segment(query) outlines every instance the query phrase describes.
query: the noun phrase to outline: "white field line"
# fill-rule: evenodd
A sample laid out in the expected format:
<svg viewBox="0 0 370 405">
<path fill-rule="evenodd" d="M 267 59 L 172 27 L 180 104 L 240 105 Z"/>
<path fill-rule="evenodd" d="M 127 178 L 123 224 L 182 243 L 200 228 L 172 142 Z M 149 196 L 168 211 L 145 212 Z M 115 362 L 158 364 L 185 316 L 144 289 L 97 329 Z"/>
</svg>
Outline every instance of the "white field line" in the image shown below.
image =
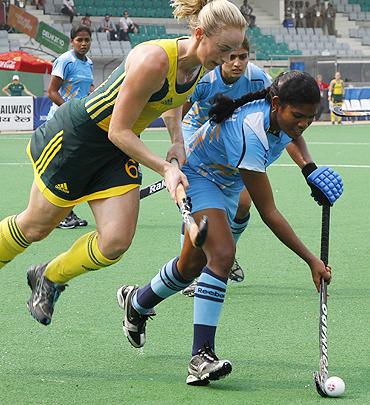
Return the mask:
<svg viewBox="0 0 370 405">
<path fill-rule="evenodd" d="M 305 142 L 309 145 L 339 145 L 358 146 L 370 146 L 370 142 L 335 142 L 315 141 L 309 142 Z M 29 141 L 29 138 L 20 137 L 14 136 L 2 136 L 1 135 L 0 140 L 12 140 L 25 141 Z M 149 139 L 151 138 L 142 140 L 146 143 L 152 143 L 150 142 L 157 143 L 170 143 L 170 139 Z"/>
<path fill-rule="evenodd" d="M 333 168 L 350 168 L 365 169 L 369 169 L 370 165 L 364 165 L 344 164 L 322 164 L 319 166 L 325 166 Z M 0 166 L 18 166 L 31 165 L 31 163 L 27 162 L 0 162 Z M 271 167 L 288 167 L 288 168 L 292 167 L 297 168 L 297 165 L 293 163 L 288 163 L 290 164 L 272 164 Z"/>
</svg>

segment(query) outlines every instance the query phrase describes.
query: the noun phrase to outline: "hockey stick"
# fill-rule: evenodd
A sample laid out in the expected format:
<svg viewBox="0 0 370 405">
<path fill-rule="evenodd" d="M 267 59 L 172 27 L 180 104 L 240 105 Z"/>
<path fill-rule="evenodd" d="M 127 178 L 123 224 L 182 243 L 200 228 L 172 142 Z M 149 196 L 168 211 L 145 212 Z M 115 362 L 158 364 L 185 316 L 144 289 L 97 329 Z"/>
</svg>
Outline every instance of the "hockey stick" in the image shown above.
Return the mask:
<svg viewBox="0 0 370 405">
<path fill-rule="evenodd" d="M 182 184 L 178 184 L 176 191 L 176 201 L 180 210 L 182 217 L 184 223 L 189 235 L 191 241 L 193 246 L 197 248 L 201 248 L 205 241 L 207 235 L 208 229 L 208 218 L 205 216 L 203 216 L 198 227 L 191 213 L 191 208 L 189 200 L 186 195 L 185 190 Z M 179 164 L 176 159 L 172 159 L 170 163 L 179 168 Z"/>
<path fill-rule="evenodd" d="M 336 115 L 340 117 L 370 117 L 370 111 L 368 110 L 356 110 L 358 111 L 350 110 L 342 110 L 344 109 L 340 106 L 333 106 L 331 109 L 332 112 Z"/>
<path fill-rule="evenodd" d="M 325 383 L 328 377 L 328 327 L 327 320 L 328 316 L 327 301 L 327 282 L 321 277 L 320 290 L 320 312 L 319 335 L 320 357 L 319 372 L 314 372 L 313 376 L 316 386 L 317 392 L 323 397 L 327 397 L 325 389 Z M 329 245 L 329 236 L 330 214 L 330 205 L 323 205 L 322 210 L 321 248 L 321 252 L 320 257 L 324 264 L 328 265 Z"/>
<path fill-rule="evenodd" d="M 165 180 L 163 179 L 162 179 L 147 186 L 140 189 L 140 199 L 143 199 L 162 190 L 166 188 Z"/>
</svg>

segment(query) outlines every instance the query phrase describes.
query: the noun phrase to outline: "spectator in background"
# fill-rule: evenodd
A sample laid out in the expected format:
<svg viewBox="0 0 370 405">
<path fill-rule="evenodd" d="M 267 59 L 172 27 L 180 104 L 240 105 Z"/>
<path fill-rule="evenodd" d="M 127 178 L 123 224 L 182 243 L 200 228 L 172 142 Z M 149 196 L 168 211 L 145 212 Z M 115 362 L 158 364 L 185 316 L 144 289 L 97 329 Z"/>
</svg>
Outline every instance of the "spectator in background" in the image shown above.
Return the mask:
<svg viewBox="0 0 370 405">
<path fill-rule="evenodd" d="M 251 13 L 253 13 L 253 9 L 251 5 L 249 3 L 248 5 L 248 0 L 244 0 L 242 6 L 241 4 L 240 10 L 247 22 L 249 27 L 254 27 L 255 25 L 256 17 Z"/>
<path fill-rule="evenodd" d="M 336 13 L 336 9 L 333 5 L 332 3 L 328 3 L 328 6 L 325 13 L 327 30 L 327 34 L 330 35 L 336 35 L 335 24 Z"/>
<path fill-rule="evenodd" d="M 113 41 L 117 39 L 117 29 L 115 25 L 111 19 L 109 14 L 106 14 L 102 21 L 101 21 L 100 25 L 98 29 L 99 32 L 106 32 L 109 37 L 111 41 Z"/>
<path fill-rule="evenodd" d="M 44 10 L 45 0 L 35 0 L 34 4 L 35 4 L 37 10 Z"/>
<path fill-rule="evenodd" d="M 308 28 L 313 28 L 313 22 L 312 9 L 309 1 L 305 1 L 304 9 L 305 27 Z"/>
<path fill-rule="evenodd" d="M 123 16 L 120 20 L 120 25 L 122 22 L 122 24 L 127 26 L 128 33 L 138 33 L 139 31 L 139 27 L 129 16 L 129 14 L 127 10 L 125 10 L 123 14 Z"/>
<path fill-rule="evenodd" d="M 86 13 L 85 16 L 82 17 L 80 23 L 80 25 L 83 25 L 89 27 L 91 31 L 93 31 L 92 26 L 92 21 L 90 17 L 90 14 Z"/>
<path fill-rule="evenodd" d="M 324 109 L 325 101 L 325 93 L 329 86 L 326 82 L 324 82 L 321 74 L 318 74 L 316 77 L 316 81 L 318 85 L 320 92 L 320 104 L 316 116 L 315 114 L 315 119 L 317 122 L 320 118 Z"/>
<path fill-rule="evenodd" d="M 119 21 L 119 40 L 122 41 L 128 41 L 130 40 L 128 31 L 128 27 L 124 18 L 121 18 Z"/>
<path fill-rule="evenodd" d="M 295 4 L 295 14 L 296 22 L 295 26 L 298 28 L 302 28 L 305 27 L 304 5 L 303 2 L 303 1 L 296 1 Z"/>
<path fill-rule="evenodd" d="M 20 78 L 16 73 L 12 78 L 12 82 L 11 82 L 5 86 L 2 90 L 7 96 L 22 96 L 23 92 L 30 96 L 35 97 L 35 95 L 28 90 L 26 86 L 22 83 L 20 82 Z"/>
<path fill-rule="evenodd" d="M 313 28 L 323 28 L 323 17 L 324 5 L 322 4 L 320 4 L 320 0 L 316 0 L 316 4 L 313 5 L 311 9 L 312 9 L 313 24 Z"/>
<path fill-rule="evenodd" d="M 293 1 L 289 1 L 285 9 L 285 18 L 283 22 L 283 26 L 286 28 L 294 28 L 295 26 L 295 7 Z"/>
<path fill-rule="evenodd" d="M 73 0 L 63 0 L 63 6 L 61 10 L 62 13 L 69 16 L 70 18 L 70 23 L 74 22 L 73 21 L 74 16 L 77 15 L 75 7 L 74 2 Z"/>
</svg>

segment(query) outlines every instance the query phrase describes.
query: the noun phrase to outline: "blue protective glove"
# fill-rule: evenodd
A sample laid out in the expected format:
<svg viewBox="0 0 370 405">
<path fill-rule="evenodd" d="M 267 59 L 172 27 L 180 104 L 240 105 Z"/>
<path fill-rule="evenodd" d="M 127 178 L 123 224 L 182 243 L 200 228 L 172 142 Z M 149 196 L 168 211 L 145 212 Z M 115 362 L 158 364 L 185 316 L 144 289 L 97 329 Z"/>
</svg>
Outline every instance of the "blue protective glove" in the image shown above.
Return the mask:
<svg viewBox="0 0 370 405">
<path fill-rule="evenodd" d="M 311 190 L 311 195 L 318 204 L 319 205 L 328 205 L 332 206 L 337 199 L 343 194 L 343 183 L 340 175 L 332 169 L 324 166 L 318 168 L 315 163 L 311 162 L 306 165 L 302 168 L 302 172 Z"/>
</svg>

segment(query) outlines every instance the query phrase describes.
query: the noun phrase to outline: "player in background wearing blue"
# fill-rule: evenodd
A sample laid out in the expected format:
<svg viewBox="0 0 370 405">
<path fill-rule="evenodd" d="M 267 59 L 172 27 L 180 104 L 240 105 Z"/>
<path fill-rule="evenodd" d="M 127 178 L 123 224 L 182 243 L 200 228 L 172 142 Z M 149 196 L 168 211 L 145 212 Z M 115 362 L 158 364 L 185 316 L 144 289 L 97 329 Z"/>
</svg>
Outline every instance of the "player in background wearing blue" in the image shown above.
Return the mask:
<svg viewBox="0 0 370 405">
<path fill-rule="evenodd" d="M 91 31 L 89 27 L 81 25 L 75 28 L 72 28 L 70 36 L 72 49 L 59 56 L 54 62 L 51 76 L 51 80 L 48 87 L 48 96 L 53 103 L 47 116 L 47 120 L 51 119 L 58 107 L 72 98 L 80 99 L 86 96 L 92 92 L 94 88 L 93 83 L 93 62 L 87 55 L 91 45 Z M 71 213 L 56 227 L 63 229 L 71 229 L 80 226 L 87 226 L 87 221 L 78 217 L 72 209 Z"/>
<path fill-rule="evenodd" d="M 194 310 L 194 333 L 192 355 L 188 368 L 187 385 L 207 385 L 210 381 L 225 377 L 232 371 L 231 361 L 217 358 L 215 351 L 215 336 L 226 291 L 229 272 L 235 257 L 235 245 L 230 226 L 231 221 L 235 215 L 241 190 L 245 185 L 263 221 L 284 244 L 306 262 L 309 267 L 315 287 L 318 291 L 321 277 L 330 282 L 331 270 L 303 244 L 275 205 L 271 186 L 266 171 L 267 167 L 278 158 L 290 142 L 300 139 L 304 131 L 313 121 L 320 102 L 320 93 L 314 78 L 304 72 L 292 71 L 278 76 L 269 88 L 232 100 L 222 95 L 210 112 L 211 121 L 207 121 L 191 138 L 187 150 L 187 161 L 183 168 L 189 182 L 187 194 L 191 199 L 193 216 L 198 223 L 204 214 L 209 217 L 207 238 L 202 249 L 193 248 L 187 232 L 180 256 L 171 259 L 149 283 L 141 289 L 136 286 L 122 286 L 116 295 L 125 310 L 124 331 L 133 347 L 142 347 L 145 342 L 145 326 L 148 316 L 155 315 L 154 308 L 160 302 L 186 287 L 196 277 L 200 276 L 195 293 Z M 342 179 L 333 170 L 325 167 L 317 168 L 313 162 L 303 168 L 303 172 L 312 189 L 319 204 L 333 204 L 342 192 Z M 319 177 L 326 186 L 321 189 L 315 187 L 315 182 Z"/>
<path fill-rule="evenodd" d="M 248 92 L 253 92 L 268 87 L 271 83 L 270 77 L 260 68 L 254 64 L 248 61 L 249 53 L 249 43 L 247 38 L 245 38 L 241 48 L 233 52 L 230 57 L 230 61 L 223 64 L 205 75 L 198 84 L 188 103 L 184 104 L 183 111 L 186 114 L 183 120 L 182 128 L 185 146 L 188 143 L 192 136 L 209 118 L 208 113 L 217 94 L 221 93 L 231 98 L 237 98 Z M 245 188 L 241 193 L 237 212 L 235 217 L 232 221 L 231 228 L 235 242 L 237 242 L 243 232 L 247 227 L 250 216 L 251 199 Z M 235 259 L 229 275 L 229 279 L 236 282 L 240 282 L 244 280 L 244 271 Z M 197 280 L 195 280 L 190 286 L 182 291 L 182 294 L 193 298 Z M 183 242 L 184 232 L 184 228 L 183 226 L 181 239 Z"/>
</svg>

